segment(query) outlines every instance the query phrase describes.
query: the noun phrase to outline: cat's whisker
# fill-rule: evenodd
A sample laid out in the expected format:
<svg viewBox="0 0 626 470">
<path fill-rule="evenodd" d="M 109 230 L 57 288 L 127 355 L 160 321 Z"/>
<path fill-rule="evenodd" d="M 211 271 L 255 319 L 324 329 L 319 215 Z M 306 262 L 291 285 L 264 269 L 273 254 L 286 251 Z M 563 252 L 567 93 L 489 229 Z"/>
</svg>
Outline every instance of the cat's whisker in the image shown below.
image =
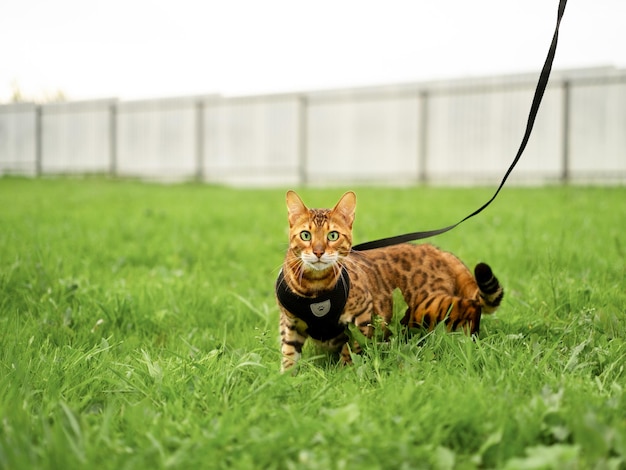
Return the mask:
<svg viewBox="0 0 626 470">
<path fill-rule="evenodd" d="M 346 297 L 349 295 L 349 287 L 350 283 L 349 278 L 347 271 L 344 270 L 344 266 L 340 264 L 339 268 L 340 272 L 339 276 L 342 282 L 342 284 Z"/>
<path fill-rule="evenodd" d="M 283 261 L 282 263 L 275 267 L 271 269 L 272 274 L 273 273 L 277 273 L 281 271 L 285 266 L 285 262 Z"/>
<path fill-rule="evenodd" d="M 304 274 L 304 265 L 303 263 L 299 263 L 294 269 L 295 278 L 297 279 L 299 287 L 300 286 L 302 286 L 302 282 Z"/>
<path fill-rule="evenodd" d="M 302 286 L 302 281 L 304 274 L 305 269 L 304 268 L 304 264 L 303 260 L 299 257 L 295 257 L 286 263 L 287 268 L 291 271 L 295 280 L 297 280 L 299 286 Z"/>
<path fill-rule="evenodd" d="M 371 273 L 373 269 L 371 265 L 364 259 L 358 255 L 354 254 L 357 252 L 351 252 L 350 256 L 344 258 L 346 266 L 352 270 L 359 273 L 363 274 L 367 274 Z"/>
<path fill-rule="evenodd" d="M 302 280 L 304 272 L 304 262 L 298 257 L 294 257 L 284 261 L 281 267 L 284 274 L 282 282 L 289 284 L 286 280 L 287 273 L 284 271 L 289 271 L 293 276 L 294 279 L 297 280 L 299 285 L 302 285 Z"/>
<path fill-rule="evenodd" d="M 349 259 L 353 262 L 361 266 L 371 268 L 371 264 L 370 263 L 364 255 L 360 252 L 356 251 L 352 251 L 349 256 L 348 259 Z"/>
</svg>

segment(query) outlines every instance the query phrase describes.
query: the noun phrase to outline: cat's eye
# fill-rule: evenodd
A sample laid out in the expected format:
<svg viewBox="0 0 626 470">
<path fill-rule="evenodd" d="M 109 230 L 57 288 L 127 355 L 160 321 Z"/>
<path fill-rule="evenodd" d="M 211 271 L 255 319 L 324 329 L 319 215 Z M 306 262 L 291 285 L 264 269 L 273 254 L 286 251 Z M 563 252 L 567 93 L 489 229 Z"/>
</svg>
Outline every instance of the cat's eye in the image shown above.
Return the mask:
<svg viewBox="0 0 626 470">
<path fill-rule="evenodd" d="M 339 236 L 339 233 L 336 231 L 332 231 L 327 234 L 327 239 L 330 241 L 334 241 L 338 240 Z"/>
<path fill-rule="evenodd" d="M 304 230 L 300 232 L 300 238 L 304 241 L 310 241 L 311 239 L 311 232 L 307 231 L 308 230 Z"/>
</svg>

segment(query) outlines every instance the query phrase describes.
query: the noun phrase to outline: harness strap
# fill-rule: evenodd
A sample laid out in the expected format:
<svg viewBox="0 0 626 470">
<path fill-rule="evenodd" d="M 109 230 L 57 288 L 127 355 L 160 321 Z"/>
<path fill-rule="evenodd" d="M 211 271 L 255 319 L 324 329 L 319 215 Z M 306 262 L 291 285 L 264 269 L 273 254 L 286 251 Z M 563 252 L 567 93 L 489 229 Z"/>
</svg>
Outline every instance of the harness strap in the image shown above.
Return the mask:
<svg viewBox="0 0 626 470">
<path fill-rule="evenodd" d="M 277 299 L 283 307 L 291 313 L 305 322 L 307 326 L 307 334 L 314 339 L 324 341 L 336 338 L 346 329 L 346 325 L 339 323 L 339 319 L 343 311 L 347 301 L 350 289 L 350 279 L 347 269 L 343 267 L 339 280 L 331 290 L 321 293 L 315 297 L 303 297 L 293 292 L 285 282 L 283 270 L 280 271 L 275 287 Z"/>
<path fill-rule="evenodd" d="M 549 78 L 557 47 L 560 24 L 563 16 L 567 0 L 560 0 L 555 30 L 549 50 L 538 81 L 527 121 L 526 129 L 519 148 L 515 157 L 505 174 L 499 186 L 491 198 L 479 208 L 455 224 L 442 228 L 433 230 L 414 232 L 380 239 L 363 243 L 353 246 L 353 250 L 363 251 L 428 238 L 450 231 L 468 219 L 480 213 L 493 202 L 504 185 L 510 174 L 518 162 L 525 149 L 530 137 L 534 124 Z"/>
</svg>

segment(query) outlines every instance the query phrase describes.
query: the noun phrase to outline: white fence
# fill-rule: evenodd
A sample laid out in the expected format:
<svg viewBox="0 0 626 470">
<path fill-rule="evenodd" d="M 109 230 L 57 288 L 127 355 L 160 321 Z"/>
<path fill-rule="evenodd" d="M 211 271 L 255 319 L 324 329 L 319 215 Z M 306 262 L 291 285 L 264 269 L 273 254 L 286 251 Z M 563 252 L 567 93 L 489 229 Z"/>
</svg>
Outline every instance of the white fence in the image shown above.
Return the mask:
<svg viewBox="0 0 626 470">
<path fill-rule="evenodd" d="M 537 76 L 533 75 L 512 76 L 280 95 L 231 98 L 208 96 L 127 102 L 108 100 L 40 105 L 26 103 L 0 106 L 0 174 L 106 174 L 164 180 L 195 179 L 210 182 L 240 185 L 271 185 L 357 183 L 408 183 L 481 184 L 499 180 L 517 151 L 524 130 Z M 553 72 L 526 152 L 510 179 L 519 183 L 555 181 L 624 183 L 626 179 L 626 72 L 608 67 L 582 70 Z"/>
</svg>

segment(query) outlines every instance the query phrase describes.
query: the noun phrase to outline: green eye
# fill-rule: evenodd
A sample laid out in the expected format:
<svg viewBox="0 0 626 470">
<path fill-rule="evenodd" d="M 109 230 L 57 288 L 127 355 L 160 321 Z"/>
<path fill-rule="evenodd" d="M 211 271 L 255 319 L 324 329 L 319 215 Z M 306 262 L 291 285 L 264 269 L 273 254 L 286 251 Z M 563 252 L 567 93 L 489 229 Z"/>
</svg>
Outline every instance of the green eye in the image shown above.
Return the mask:
<svg viewBox="0 0 626 470">
<path fill-rule="evenodd" d="M 309 231 L 305 230 L 304 230 L 300 232 L 300 238 L 304 241 L 310 241 L 311 239 L 311 234 Z"/>
<path fill-rule="evenodd" d="M 339 233 L 336 231 L 332 231 L 327 234 L 327 239 L 330 241 L 334 241 L 338 240 L 339 236 Z"/>
</svg>

